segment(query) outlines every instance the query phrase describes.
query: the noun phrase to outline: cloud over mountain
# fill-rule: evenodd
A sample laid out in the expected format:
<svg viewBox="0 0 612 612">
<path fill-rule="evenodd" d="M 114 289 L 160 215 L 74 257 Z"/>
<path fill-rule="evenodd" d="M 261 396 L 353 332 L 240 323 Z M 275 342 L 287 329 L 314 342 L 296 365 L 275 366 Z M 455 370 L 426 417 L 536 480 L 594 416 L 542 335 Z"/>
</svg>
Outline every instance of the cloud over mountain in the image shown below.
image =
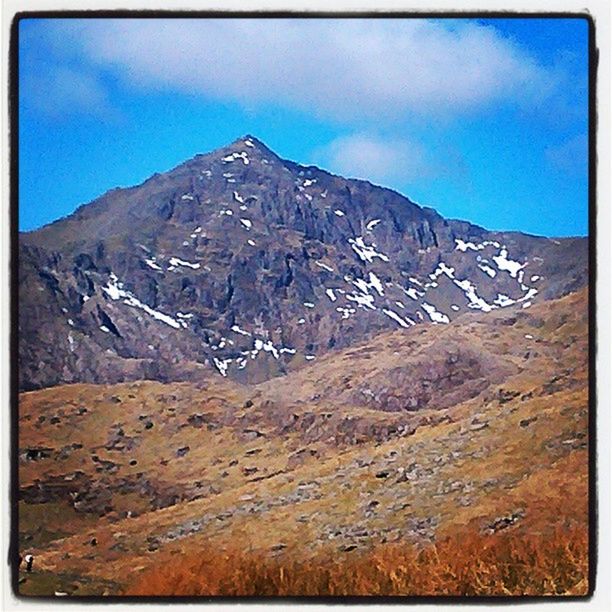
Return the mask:
<svg viewBox="0 0 612 612">
<path fill-rule="evenodd" d="M 186 19 L 166 20 L 126 19 L 122 20 L 73 20 L 52 25 L 48 32 L 54 45 L 64 53 L 85 54 L 86 59 L 99 68 L 113 72 L 121 79 L 140 88 L 171 90 L 252 105 L 276 104 L 289 108 L 314 112 L 325 118 L 339 120 L 393 119 L 411 114 L 451 117 L 478 110 L 495 103 L 530 104 L 547 96 L 555 86 L 555 72 L 542 66 L 521 47 L 492 27 L 470 22 L 416 20 L 336 20 Z"/>
<path fill-rule="evenodd" d="M 330 168 L 342 174 L 356 178 L 369 179 L 380 183 L 391 182 L 399 179 L 408 180 L 434 172 L 433 162 L 428 158 L 428 154 L 418 142 L 395 139 L 387 139 L 365 134 L 352 134 L 335 140 L 321 151 L 321 156 L 327 161 Z"/>
</svg>

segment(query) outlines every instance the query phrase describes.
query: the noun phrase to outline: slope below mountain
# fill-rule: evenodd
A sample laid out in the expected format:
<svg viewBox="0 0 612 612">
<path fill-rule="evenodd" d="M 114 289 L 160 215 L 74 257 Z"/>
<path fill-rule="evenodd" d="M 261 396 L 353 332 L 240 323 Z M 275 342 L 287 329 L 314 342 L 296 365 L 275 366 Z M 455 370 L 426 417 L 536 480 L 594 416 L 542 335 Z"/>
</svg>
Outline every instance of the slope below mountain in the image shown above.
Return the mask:
<svg viewBox="0 0 612 612">
<path fill-rule="evenodd" d="M 235 543 L 270 556 L 314 553 L 320 550 L 357 555 L 384 541 L 422 545 L 465 530 L 480 533 L 516 532 L 516 538 L 587 523 L 588 310 L 586 289 L 524 310 L 520 305 L 491 313 L 466 313 L 448 326 L 422 326 L 382 333 L 368 342 L 329 351 L 326 356 L 284 377 L 256 385 L 243 385 L 208 372 L 198 386 L 188 383 L 133 382 L 116 385 L 70 385 L 22 394 L 20 404 L 20 541 L 36 555 L 38 573 L 28 577 L 23 592 L 44 593 L 57 589 L 77 593 L 119 592 L 136 573 L 207 545 L 220 550 Z"/>
</svg>

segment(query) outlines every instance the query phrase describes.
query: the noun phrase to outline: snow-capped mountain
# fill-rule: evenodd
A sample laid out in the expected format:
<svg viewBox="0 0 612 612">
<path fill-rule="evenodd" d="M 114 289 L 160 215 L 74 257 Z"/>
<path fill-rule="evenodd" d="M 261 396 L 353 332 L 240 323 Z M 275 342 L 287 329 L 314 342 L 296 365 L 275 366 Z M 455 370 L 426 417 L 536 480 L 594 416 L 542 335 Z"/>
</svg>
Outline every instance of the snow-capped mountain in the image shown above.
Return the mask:
<svg viewBox="0 0 612 612">
<path fill-rule="evenodd" d="M 469 313 L 529 308 L 533 303 L 559 297 L 588 283 L 588 246 L 586 238 L 550 239 L 513 232 L 492 232 L 463 221 L 449 220 L 391 190 L 280 159 L 255 137 L 247 136 L 219 150 L 197 156 L 165 174 L 156 174 L 137 187 L 112 190 L 68 217 L 36 231 L 20 235 L 19 264 L 19 381 L 23 390 L 76 381 L 113 382 L 130 379 L 191 380 L 212 372 L 240 381 L 258 382 L 301 367 L 331 350 L 347 347 L 384 331 L 424 324 L 444 326 Z"/>
</svg>

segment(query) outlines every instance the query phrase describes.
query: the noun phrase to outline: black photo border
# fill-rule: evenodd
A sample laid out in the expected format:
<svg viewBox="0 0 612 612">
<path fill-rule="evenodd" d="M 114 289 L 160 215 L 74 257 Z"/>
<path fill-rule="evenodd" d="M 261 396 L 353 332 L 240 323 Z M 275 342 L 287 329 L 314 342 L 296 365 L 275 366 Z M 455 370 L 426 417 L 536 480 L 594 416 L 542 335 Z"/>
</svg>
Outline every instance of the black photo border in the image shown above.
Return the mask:
<svg viewBox="0 0 612 612">
<path fill-rule="evenodd" d="M 316 596 L 266 597 L 146 596 L 140 597 L 118 596 L 74 596 L 61 601 L 68 603 L 77 601 L 81 604 L 118 603 L 142 604 L 231 603 L 378 604 L 503 604 L 548 602 L 584 601 L 592 598 L 596 588 L 598 558 L 597 461 L 596 323 L 597 239 L 597 74 L 599 63 L 599 53 L 596 43 L 596 27 L 594 17 L 587 12 L 456 11 L 313 11 L 153 10 L 93 10 L 22 11 L 15 14 L 11 23 L 9 50 L 9 88 L 10 206 L 9 210 L 10 230 L 10 534 L 7 562 L 11 570 L 11 585 L 14 596 L 21 601 L 60 603 L 55 596 L 26 596 L 19 593 L 18 557 L 19 553 L 18 512 L 19 489 L 18 474 L 19 378 L 19 334 L 18 330 L 19 308 L 19 23 L 27 19 L 98 19 L 102 18 L 177 19 L 230 19 L 253 18 L 274 20 L 291 18 L 306 19 L 546 19 L 581 19 L 588 23 L 588 84 L 588 124 L 589 144 L 588 167 L 588 258 L 589 268 L 588 307 L 588 356 L 589 370 L 588 443 L 589 455 L 588 470 L 589 562 L 587 595 L 577 596 L 415 596 Z"/>
</svg>

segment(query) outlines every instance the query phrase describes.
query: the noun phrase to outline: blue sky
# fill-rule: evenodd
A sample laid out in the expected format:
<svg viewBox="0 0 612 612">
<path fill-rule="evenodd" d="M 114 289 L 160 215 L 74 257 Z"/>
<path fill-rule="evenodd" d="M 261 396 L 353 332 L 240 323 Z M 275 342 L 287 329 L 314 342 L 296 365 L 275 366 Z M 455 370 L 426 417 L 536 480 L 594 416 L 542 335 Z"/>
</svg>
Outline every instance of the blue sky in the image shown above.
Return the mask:
<svg viewBox="0 0 612 612">
<path fill-rule="evenodd" d="M 588 23 L 582 19 L 515 19 L 360 20 L 159 20 L 28 19 L 20 22 L 19 93 L 20 229 L 30 230 L 62 217 L 111 188 L 137 184 L 155 172 L 168 170 L 196 154 L 210 151 L 250 132 L 283 157 L 394 188 L 419 203 L 435 208 L 446 217 L 466 219 L 490 229 L 517 230 L 548 236 L 586 235 L 588 228 Z"/>
</svg>

